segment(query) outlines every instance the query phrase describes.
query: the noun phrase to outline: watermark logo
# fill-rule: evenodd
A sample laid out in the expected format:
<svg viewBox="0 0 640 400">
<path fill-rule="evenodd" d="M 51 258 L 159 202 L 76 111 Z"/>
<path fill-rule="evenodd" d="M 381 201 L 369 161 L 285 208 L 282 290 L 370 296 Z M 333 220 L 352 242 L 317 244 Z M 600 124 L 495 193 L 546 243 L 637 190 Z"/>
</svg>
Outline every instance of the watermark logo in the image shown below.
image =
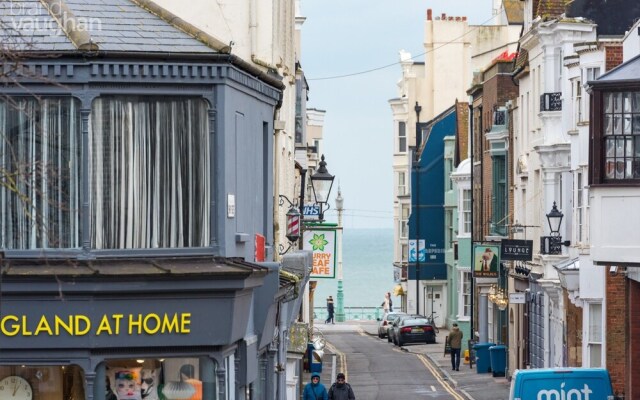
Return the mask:
<svg viewBox="0 0 640 400">
<path fill-rule="evenodd" d="M 64 35 L 64 30 L 69 31 L 82 31 L 93 32 L 102 30 L 102 22 L 100 18 L 90 17 L 74 16 L 69 9 L 64 6 L 60 1 L 50 3 L 48 8 L 39 3 L 10 0 L 5 5 L 9 10 L 10 26 L 14 31 L 29 35 L 44 36 L 57 36 Z"/>
</svg>

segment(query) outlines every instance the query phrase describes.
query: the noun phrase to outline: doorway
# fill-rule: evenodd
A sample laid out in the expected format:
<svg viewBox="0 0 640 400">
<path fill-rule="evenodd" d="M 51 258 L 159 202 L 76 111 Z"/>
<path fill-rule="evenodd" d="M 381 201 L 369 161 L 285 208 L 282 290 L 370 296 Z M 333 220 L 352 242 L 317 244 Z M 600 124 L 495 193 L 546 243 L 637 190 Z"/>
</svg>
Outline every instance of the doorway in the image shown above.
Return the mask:
<svg viewBox="0 0 640 400">
<path fill-rule="evenodd" d="M 433 311 L 434 320 L 437 327 L 442 327 L 445 323 L 445 302 L 444 289 L 442 285 L 429 285 L 424 288 L 423 298 L 425 303 L 424 304 L 425 316 L 430 317 Z"/>
</svg>

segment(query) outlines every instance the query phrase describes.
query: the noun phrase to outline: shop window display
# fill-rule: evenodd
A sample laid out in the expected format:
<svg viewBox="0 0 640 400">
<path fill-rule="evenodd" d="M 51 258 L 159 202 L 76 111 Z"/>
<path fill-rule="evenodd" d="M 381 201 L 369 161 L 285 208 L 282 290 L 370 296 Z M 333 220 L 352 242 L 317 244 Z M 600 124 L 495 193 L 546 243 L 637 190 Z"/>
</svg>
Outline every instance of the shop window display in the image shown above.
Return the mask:
<svg viewBox="0 0 640 400">
<path fill-rule="evenodd" d="M 105 400 L 170 400 L 174 399 L 189 400 L 203 400 L 203 384 L 200 378 L 200 360 L 196 358 L 169 358 L 165 359 L 130 360 L 108 361 L 106 368 L 106 389 Z"/>
<path fill-rule="evenodd" d="M 9 398 L 15 400 L 68 400 L 85 399 L 84 372 L 79 366 L 73 365 L 65 366 L 0 366 L 0 398 Z"/>
</svg>

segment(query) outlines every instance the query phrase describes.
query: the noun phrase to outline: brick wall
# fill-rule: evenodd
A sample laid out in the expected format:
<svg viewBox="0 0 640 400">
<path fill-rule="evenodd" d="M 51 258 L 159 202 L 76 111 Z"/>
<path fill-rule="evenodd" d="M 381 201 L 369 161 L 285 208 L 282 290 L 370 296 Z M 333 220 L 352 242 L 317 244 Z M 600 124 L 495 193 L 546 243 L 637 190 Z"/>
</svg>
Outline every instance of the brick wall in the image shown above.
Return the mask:
<svg viewBox="0 0 640 400">
<path fill-rule="evenodd" d="M 605 72 L 610 70 L 621 64 L 623 61 L 623 49 L 621 44 L 611 44 L 605 46 L 605 66 L 606 70 Z"/>
<path fill-rule="evenodd" d="M 629 348 L 627 360 L 627 371 L 629 371 L 627 378 L 627 382 L 625 394 L 627 399 L 636 399 L 640 398 L 640 283 L 630 279 L 628 284 L 629 292 L 629 299 L 628 303 L 629 307 L 629 325 L 628 336 Z"/>
<path fill-rule="evenodd" d="M 626 371 L 627 363 L 622 360 L 627 360 L 626 323 L 626 319 L 628 314 L 627 303 L 626 276 L 622 274 L 614 276 L 607 274 L 606 283 L 606 357 L 607 367 L 611 376 L 613 388 L 615 392 L 621 393 L 625 391 Z"/>
<path fill-rule="evenodd" d="M 568 366 L 573 367 L 582 367 L 582 335 L 583 313 L 583 309 L 576 306 L 570 301 L 566 290 L 564 290 L 564 301 L 566 305 L 565 314 L 566 325 Z"/>
</svg>

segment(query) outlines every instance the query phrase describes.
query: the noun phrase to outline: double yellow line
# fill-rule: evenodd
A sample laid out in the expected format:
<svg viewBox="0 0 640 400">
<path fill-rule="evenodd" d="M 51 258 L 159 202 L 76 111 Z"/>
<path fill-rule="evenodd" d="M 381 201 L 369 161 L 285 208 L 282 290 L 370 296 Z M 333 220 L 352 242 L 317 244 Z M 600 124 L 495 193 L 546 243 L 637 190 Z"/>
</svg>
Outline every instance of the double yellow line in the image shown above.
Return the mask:
<svg viewBox="0 0 640 400">
<path fill-rule="evenodd" d="M 326 342 L 326 347 L 333 353 L 337 355 L 337 363 L 338 365 L 336 368 L 337 372 L 341 372 L 345 374 L 345 379 L 347 382 L 349 381 L 348 376 L 348 371 L 346 355 L 333 346 L 330 342 Z M 339 366 L 342 368 L 337 367 Z"/>
<path fill-rule="evenodd" d="M 436 379 L 446 392 L 447 392 L 456 400 L 468 400 L 456 392 L 455 391 L 448 382 L 443 379 L 440 373 L 423 354 L 416 354 L 416 356 L 431 373 Z M 337 355 L 338 364 L 342 368 L 337 368 L 338 372 L 343 372 L 345 375 L 346 381 L 349 381 L 348 376 L 348 370 L 346 354 L 338 350 L 337 348 L 327 341 L 326 344 L 327 348 L 333 353 Z M 357 330 L 360 335 L 371 337 L 367 334 L 361 328 Z"/>
<path fill-rule="evenodd" d="M 420 354 L 415 354 L 418 358 L 432 374 L 444 389 L 447 392 L 453 396 L 457 400 L 467 400 L 453 389 L 448 382 L 442 379 L 440 372 L 434 368 L 430 362 L 424 355 Z"/>
</svg>

